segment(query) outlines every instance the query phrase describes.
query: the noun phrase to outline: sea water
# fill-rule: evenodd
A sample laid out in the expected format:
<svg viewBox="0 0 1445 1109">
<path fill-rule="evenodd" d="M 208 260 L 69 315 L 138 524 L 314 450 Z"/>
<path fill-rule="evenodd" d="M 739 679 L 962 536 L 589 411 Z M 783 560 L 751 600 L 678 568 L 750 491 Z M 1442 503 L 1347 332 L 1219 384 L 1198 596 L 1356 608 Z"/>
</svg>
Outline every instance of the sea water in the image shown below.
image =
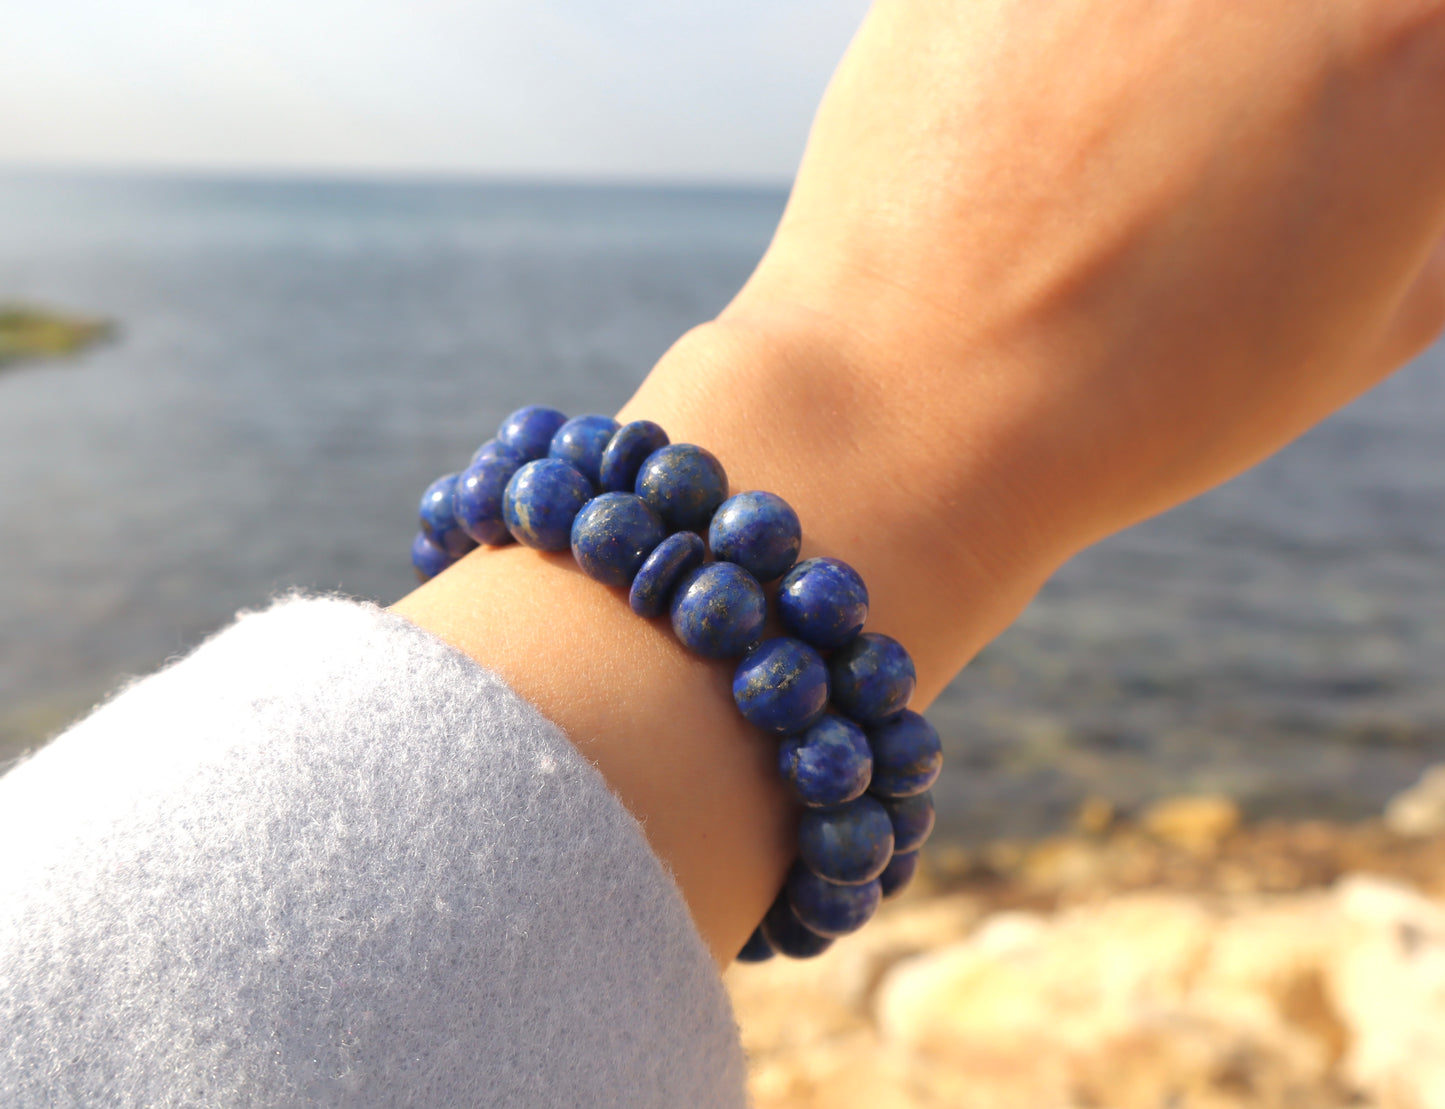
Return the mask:
<svg viewBox="0 0 1445 1109">
<path fill-rule="evenodd" d="M 725 305 L 763 250 L 785 200 L 782 191 L 474 183 L 69 176 L 0 174 L 0 297 L 110 317 L 120 325 L 117 341 L 77 359 L 0 370 L 0 761 L 39 743 L 123 680 L 187 650 L 241 609 L 299 585 L 391 602 L 412 585 L 407 556 L 418 493 L 434 475 L 458 466 L 512 407 L 540 399 L 575 413 L 616 410 L 672 340 Z M 1445 353 L 1438 349 L 1256 470 L 1178 510 L 1114 538 L 1067 564 L 1018 622 L 963 673 L 932 710 L 950 757 L 938 790 L 942 835 L 964 840 L 1049 831 L 1090 793 L 1133 807 L 1159 795 L 1204 790 L 1229 792 L 1254 813 L 1346 817 L 1368 814 L 1445 752 Z"/>
</svg>

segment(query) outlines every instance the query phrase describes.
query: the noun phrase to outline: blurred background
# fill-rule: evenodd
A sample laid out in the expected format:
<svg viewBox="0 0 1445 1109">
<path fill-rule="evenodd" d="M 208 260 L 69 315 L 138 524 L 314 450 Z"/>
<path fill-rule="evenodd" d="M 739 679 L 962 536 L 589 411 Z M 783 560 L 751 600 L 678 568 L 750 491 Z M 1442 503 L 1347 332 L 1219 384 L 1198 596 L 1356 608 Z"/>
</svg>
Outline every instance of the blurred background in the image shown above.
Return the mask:
<svg viewBox="0 0 1445 1109">
<path fill-rule="evenodd" d="M 218 3 L 68 1 L 11 6 L 0 60 L 0 300 L 112 320 L 112 340 L 68 361 L 11 360 L 0 378 L 0 759 L 38 743 L 121 681 L 187 649 L 234 613 L 295 585 L 390 601 L 408 589 L 412 503 L 432 475 L 459 467 L 513 406 L 541 400 L 573 413 L 615 411 L 674 337 L 722 308 L 766 246 L 827 76 L 866 6 L 859 2 L 631 4 L 623 14 L 594 3 Z M 940 834 L 967 840 L 1056 829 L 1092 793 L 1130 809 L 1155 796 L 1199 789 L 1230 794 L 1256 814 L 1356 816 L 1371 812 L 1445 753 L 1445 389 L 1438 350 L 1262 467 L 1190 505 L 1100 546 L 1067 566 L 1020 622 L 963 674 L 932 714 L 950 744 Z"/>
<path fill-rule="evenodd" d="M 56 0 L 8 5 L 0 45 L 0 612 L 0 763 L 36 746 L 119 684 L 187 650 L 233 615 L 293 587 L 339 591 L 388 603 L 409 589 L 415 498 L 435 474 L 460 467 L 511 408 L 538 400 L 574 413 L 616 411 L 670 341 L 726 304 L 766 245 L 826 78 L 867 6 L 859 0 L 745 0 L 605 5 L 587 0 L 314 0 L 223 2 Z M 1098 834 L 1177 795 L 1222 799 L 1246 821 L 1363 821 L 1445 755 L 1445 349 L 1438 349 L 1247 476 L 1077 557 L 931 710 L 949 759 L 938 789 L 935 885 L 1008 870 L 990 844 Z M 36 327 L 61 329 L 56 342 L 32 342 Z"/>
</svg>

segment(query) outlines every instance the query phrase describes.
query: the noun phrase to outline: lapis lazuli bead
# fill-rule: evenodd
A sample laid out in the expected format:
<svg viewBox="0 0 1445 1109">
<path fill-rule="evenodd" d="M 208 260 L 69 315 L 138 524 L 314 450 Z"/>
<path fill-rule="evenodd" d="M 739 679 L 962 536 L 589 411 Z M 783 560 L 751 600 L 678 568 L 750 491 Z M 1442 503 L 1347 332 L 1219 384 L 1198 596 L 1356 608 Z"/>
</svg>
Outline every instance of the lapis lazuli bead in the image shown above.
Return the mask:
<svg viewBox="0 0 1445 1109">
<path fill-rule="evenodd" d="M 635 489 L 659 515 L 670 530 L 703 531 L 726 496 L 727 478 L 721 463 L 709 451 L 691 444 L 672 444 L 655 451 L 646 459 L 638 473 Z"/>
<path fill-rule="evenodd" d="M 455 560 L 476 546 L 476 541 L 463 530 L 456 519 L 453 508 L 453 496 L 460 474 L 452 473 L 436 479 L 423 494 L 419 506 L 419 516 L 422 533 Z"/>
<path fill-rule="evenodd" d="M 745 963 L 759 963 L 764 962 L 774 957 L 775 952 L 759 925 L 753 932 L 737 956 L 737 961 Z"/>
<path fill-rule="evenodd" d="M 761 638 L 766 618 L 766 599 L 761 585 L 744 569 L 732 563 L 709 563 L 692 572 L 678 584 L 670 605 L 671 622 L 678 638 L 693 652 L 707 658 L 727 658 L 743 655 Z"/>
<path fill-rule="evenodd" d="M 800 921 L 789 904 L 785 890 L 779 894 L 766 914 L 760 928 L 769 943 L 775 951 L 792 958 L 799 959 L 810 958 L 820 954 L 832 945 L 833 940 L 811 930 Z"/>
<path fill-rule="evenodd" d="M 662 522 L 640 497 L 630 493 L 612 492 L 599 495 L 586 503 L 575 517 L 571 531 L 571 547 L 578 565 L 588 576 L 609 586 L 625 587 L 630 585 L 639 568 L 666 535 Z"/>
<path fill-rule="evenodd" d="M 459 476 L 453 496 L 453 510 L 459 526 L 478 543 L 495 546 L 513 541 L 503 516 L 503 499 L 506 486 L 523 461 L 516 452 L 495 440 L 491 440 L 477 451 L 470 466 Z"/>
<path fill-rule="evenodd" d="M 843 805 L 825 809 L 806 809 L 800 819 L 798 836 L 800 860 L 815 874 L 831 883 L 851 885 L 873 880 L 882 872 L 893 852 L 893 831 L 888 812 L 877 799 L 866 794 Z"/>
<path fill-rule="evenodd" d="M 870 791 L 881 797 L 895 799 L 915 796 L 929 789 L 938 778 L 942 767 L 941 741 L 937 730 L 920 714 L 906 710 L 892 719 L 866 730 L 873 753 L 874 767 Z"/>
<path fill-rule="evenodd" d="M 926 790 L 908 797 L 893 799 L 883 798 L 884 807 L 888 810 L 893 825 L 895 854 L 915 851 L 922 847 L 933 830 L 937 818 L 931 793 Z"/>
<path fill-rule="evenodd" d="M 455 560 L 423 532 L 418 531 L 413 541 L 411 552 L 413 566 L 419 581 L 426 582 L 453 564 Z"/>
<path fill-rule="evenodd" d="M 600 488 L 605 491 L 635 491 L 637 476 L 643 464 L 652 453 L 668 445 L 670 441 L 665 431 L 653 421 L 639 420 L 624 425 L 609 441 L 602 455 L 600 467 Z"/>
<path fill-rule="evenodd" d="M 835 653 L 829 660 L 832 697 L 836 706 L 849 717 L 864 725 L 885 719 L 905 708 L 916 686 L 916 674 L 912 660 L 902 645 L 890 637 L 877 633 L 863 633 Z"/>
<path fill-rule="evenodd" d="M 474 465 L 485 459 L 500 460 L 511 460 L 514 469 L 519 467 L 523 463 L 528 460 L 513 448 L 506 445 L 496 438 L 492 438 L 483 443 L 473 454 L 470 465 Z"/>
<path fill-rule="evenodd" d="M 831 650 L 844 646 L 862 630 L 868 614 L 869 598 L 865 583 L 855 569 L 840 560 L 824 557 L 807 559 L 793 567 L 782 580 L 777 598 L 778 615 L 790 633 L 820 649 Z"/>
<path fill-rule="evenodd" d="M 504 518 L 512 535 L 523 545 L 549 551 L 569 549 L 573 520 L 592 495 L 591 485 L 583 475 L 568 463 L 555 459 L 539 459 L 525 464 L 513 475 L 506 488 L 503 501 Z"/>
<path fill-rule="evenodd" d="M 586 477 L 595 488 L 600 488 L 600 468 L 604 450 L 620 427 L 617 421 L 608 416 L 595 414 L 576 417 L 563 424 L 553 436 L 548 450 L 549 457 L 557 458 L 570 463 Z"/>
<path fill-rule="evenodd" d="M 675 588 L 680 581 L 703 563 L 706 551 L 704 540 L 695 532 L 675 532 L 662 541 L 645 560 L 633 579 L 629 597 L 630 608 L 638 615 L 650 619 L 658 617 L 668 612 Z"/>
<path fill-rule="evenodd" d="M 780 736 L 792 735 L 810 727 L 822 716 L 828 702 L 828 671 L 822 657 L 804 642 L 786 637 L 778 637 L 765 641 L 747 655 L 737 667 L 732 685 L 734 699 L 744 718 L 759 729 Z"/>
<path fill-rule="evenodd" d="M 768 582 L 782 576 L 793 566 L 801 547 L 801 526 L 796 512 L 779 496 L 765 491 L 750 491 L 735 495 L 724 501 L 713 516 L 709 527 L 708 542 L 715 559 L 742 565 L 761 582 Z"/>
<path fill-rule="evenodd" d="M 865 734 L 859 726 L 840 716 L 828 714 L 802 733 L 785 738 L 779 748 L 779 771 L 799 800 L 808 807 L 828 807 L 840 805 L 859 797 L 867 790 L 872 770 L 871 751 Z"/>
<path fill-rule="evenodd" d="M 789 903 L 799 921 L 809 930 L 828 937 L 838 937 L 858 930 L 875 914 L 882 897 L 881 884 L 876 878 L 857 885 L 840 885 L 828 882 L 800 866 L 795 866 L 790 874 L 785 887 Z"/>
<path fill-rule="evenodd" d="M 919 852 L 915 851 L 895 853 L 888 865 L 880 876 L 879 881 L 883 898 L 890 898 L 902 892 L 913 879 L 919 863 Z"/>
<path fill-rule="evenodd" d="M 500 426 L 496 438 L 522 455 L 524 460 L 529 461 L 546 457 L 553 437 L 567 419 L 566 415 L 558 410 L 544 406 L 530 405 L 517 410 L 506 417 Z"/>
</svg>

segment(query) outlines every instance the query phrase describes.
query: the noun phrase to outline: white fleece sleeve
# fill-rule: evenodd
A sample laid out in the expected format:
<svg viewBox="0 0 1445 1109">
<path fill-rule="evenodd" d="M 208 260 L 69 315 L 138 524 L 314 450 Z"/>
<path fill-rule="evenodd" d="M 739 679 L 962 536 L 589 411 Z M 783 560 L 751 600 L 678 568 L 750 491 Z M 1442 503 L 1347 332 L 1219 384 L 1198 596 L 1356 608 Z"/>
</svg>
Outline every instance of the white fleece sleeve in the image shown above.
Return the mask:
<svg viewBox="0 0 1445 1109">
<path fill-rule="evenodd" d="M 0 1106 L 325 1106 L 742 1107 L 746 1069 L 725 992 L 674 883 L 649 848 L 640 827 L 558 729 L 472 660 L 399 618 L 358 602 L 310 598 L 244 617 L 183 660 L 135 684 L 0 780 Z"/>
</svg>

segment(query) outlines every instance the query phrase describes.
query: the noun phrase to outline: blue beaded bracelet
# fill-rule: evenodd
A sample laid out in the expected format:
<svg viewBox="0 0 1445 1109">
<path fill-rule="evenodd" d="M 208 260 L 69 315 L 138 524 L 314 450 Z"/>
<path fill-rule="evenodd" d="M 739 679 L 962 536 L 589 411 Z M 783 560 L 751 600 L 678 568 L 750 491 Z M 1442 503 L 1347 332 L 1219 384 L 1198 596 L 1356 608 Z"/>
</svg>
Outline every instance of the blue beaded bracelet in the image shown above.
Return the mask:
<svg viewBox="0 0 1445 1109">
<path fill-rule="evenodd" d="M 917 679 L 905 648 L 888 636 L 863 630 L 870 604 L 866 586 L 854 568 L 832 557 L 797 561 L 803 539 L 798 514 L 777 494 L 749 490 L 729 497 L 727 475 L 715 455 L 693 444 L 672 444 L 661 427 L 649 421 L 619 424 L 600 414 L 569 419 L 556 409 L 531 405 L 510 414 L 465 470 L 439 478 L 423 494 L 411 559 L 420 581 L 436 576 L 477 546 L 499 546 L 515 541 L 547 551 L 571 550 L 582 572 L 608 586 L 627 590 L 631 610 L 647 619 L 668 618 L 682 644 L 705 658 L 738 659 L 731 688 L 740 713 L 754 727 L 779 739 L 778 770 L 802 808 L 798 831 L 798 855 L 778 896 L 737 957 L 746 962 L 815 956 L 871 918 L 882 899 L 897 895 L 911 880 L 935 819 L 930 789 L 942 769 L 939 735 L 922 716 L 907 709 Z M 776 615 L 788 635 L 762 639 L 769 611 L 763 584 L 779 579 Z"/>
</svg>

